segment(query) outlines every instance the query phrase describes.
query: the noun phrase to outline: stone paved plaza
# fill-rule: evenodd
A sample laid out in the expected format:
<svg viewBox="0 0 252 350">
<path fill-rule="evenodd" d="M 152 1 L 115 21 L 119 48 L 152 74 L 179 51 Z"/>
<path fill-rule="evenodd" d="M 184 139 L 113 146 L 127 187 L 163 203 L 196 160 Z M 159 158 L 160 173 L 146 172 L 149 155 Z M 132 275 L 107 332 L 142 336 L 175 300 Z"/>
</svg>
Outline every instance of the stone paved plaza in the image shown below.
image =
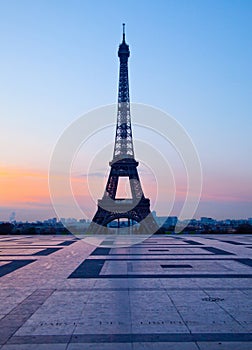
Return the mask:
<svg viewBox="0 0 252 350">
<path fill-rule="evenodd" d="M 252 350 L 252 236 L 246 235 L 189 235 L 160 236 L 154 235 L 141 242 L 127 248 L 117 247 L 113 237 L 101 239 L 97 247 L 71 236 L 0 236 L 0 350 L 35 350 L 53 349 L 57 350 L 98 349 L 138 350 L 149 349 L 200 350 L 223 349 Z"/>
</svg>

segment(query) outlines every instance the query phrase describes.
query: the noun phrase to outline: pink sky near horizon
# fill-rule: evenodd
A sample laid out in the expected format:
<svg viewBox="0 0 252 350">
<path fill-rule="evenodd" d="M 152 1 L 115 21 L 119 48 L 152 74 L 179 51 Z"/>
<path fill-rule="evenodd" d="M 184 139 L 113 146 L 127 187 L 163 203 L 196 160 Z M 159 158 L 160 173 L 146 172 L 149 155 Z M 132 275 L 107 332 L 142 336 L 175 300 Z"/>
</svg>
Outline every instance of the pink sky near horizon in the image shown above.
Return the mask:
<svg viewBox="0 0 252 350">
<path fill-rule="evenodd" d="M 2 166 L 0 172 L 0 196 L 1 200 L 0 211 L 0 220 L 8 220 L 12 212 L 16 212 L 16 219 L 24 221 L 42 220 L 47 218 L 56 216 L 50 199 L 50 195 L 48 185 L 48 172 L 44 170 Z M 251 209 L 252 207 L 251 196 L 248 190 L 248 184 L 232 178 L 225 182 L 207 175 L 204 177 L 202 194 L 200 204 L 195 216 L 211 216 L 219 219 L 232 218 L 246 218 L 252 216 Z M 103 195 L 105 179 L 93 176 L 88 181 L 86 177 L 75 176 L 71 178 L 71 182 L 75 199 L 91 220 L 96 209 L 97 199 Z M 156 210 L 158 215 L 178 215 L 186 194 L 186 184 L 179 183 L 176 189 L 176 201 L 173 209 L 171 213 L 166 213 L 167 194 L 159 196 L 159 200 L 154 209 Z M 156 189 L 151 187 L 147 182 L 149 178 L 142 176 L 141 181 L 145 192 L 145 196 L 151 199 L 152 209 L 157 194 Z M 91 189 L 97 185 L 98 191 L 90 194 L 87 184 L 87 180 Z M 218 215 L 221 207 L 222 209 L 222 214 Z M 161 184 L 160 189 L 167 184 Z M 90 181 L 94 184 L 90 186 Z M 241 214 L 244 212 L 245 216 Z"/>
</svg>

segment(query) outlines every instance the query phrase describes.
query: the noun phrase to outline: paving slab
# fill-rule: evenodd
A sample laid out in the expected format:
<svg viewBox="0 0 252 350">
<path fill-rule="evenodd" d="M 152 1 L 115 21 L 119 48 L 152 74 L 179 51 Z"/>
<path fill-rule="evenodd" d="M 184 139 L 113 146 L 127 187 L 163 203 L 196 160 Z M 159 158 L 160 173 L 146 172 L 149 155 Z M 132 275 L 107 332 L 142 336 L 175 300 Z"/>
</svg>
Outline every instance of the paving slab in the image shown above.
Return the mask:
<svg viewBox="0 0 252 350">
<path fill-rule="evenodd" d="M 127 248 L 117 247 L 116 237 L 107 237 L 97 240 L 97 247 L 73 236 L 0 236 L 0 350 L 45 350 L 105 349 L 135 350 L 146 349 L 207 350 L 216 349 L 247 350 L 252 348 L 252 235 L 230 235 L 176 235 L 172 236 L 155 235 Z"/>
</svg>

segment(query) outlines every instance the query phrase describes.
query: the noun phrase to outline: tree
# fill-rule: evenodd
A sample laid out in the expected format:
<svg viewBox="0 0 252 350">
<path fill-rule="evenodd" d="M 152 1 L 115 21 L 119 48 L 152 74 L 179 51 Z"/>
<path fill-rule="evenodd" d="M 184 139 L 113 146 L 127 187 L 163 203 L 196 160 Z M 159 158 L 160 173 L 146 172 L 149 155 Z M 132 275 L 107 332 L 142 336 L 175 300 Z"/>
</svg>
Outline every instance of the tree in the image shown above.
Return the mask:
<svg viewBox="0 0 252 350">
<path fill-rule="evenodd" d="M 14 225 L 10 223 L 1 223 L 0 226 L 0 234 L 11 234 L 12 232 L 12 228 L 13 230 Z"/>
</svg>

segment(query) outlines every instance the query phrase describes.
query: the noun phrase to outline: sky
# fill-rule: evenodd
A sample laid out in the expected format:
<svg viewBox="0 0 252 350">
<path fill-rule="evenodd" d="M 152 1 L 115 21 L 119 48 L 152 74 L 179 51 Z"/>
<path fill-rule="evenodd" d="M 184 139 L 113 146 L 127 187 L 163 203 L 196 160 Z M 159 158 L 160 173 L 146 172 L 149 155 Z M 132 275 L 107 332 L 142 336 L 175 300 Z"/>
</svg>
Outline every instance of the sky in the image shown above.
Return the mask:
<svg viewBox="0 0 252 350">
<path fill-rule="evenodd" d="M 0 67 L 1 84 L 0 99 L 1 134 L 0 143 L 0 220 L 8 220 L 13 211 L 17 220 L 39 220 L 55 216 L 48 189 L 48 170 L 53 149 L 59 137 L 72 122 L 89 111 L 116 102 L 118 85 L 118 62 L 117 51 L 122 35 L 122 23 L 126 22 L 126 37 L 131 52 L 129 67 L 131 101 L 150 105 L 162 110 L 175 118 L 189 134 L 199 154 L 203 175 L 203 186 L 201 200 L 195 217 L 207 216 L 219 219 L 252 217 L 252 164 L 251 160 L 252 142 L 252 106 L 251 102 L 252 90 L 252 2 L 248 0 L 207 0 L 111 1 L 98 1 L 0 0 L 0 40 L 1 44 Z M 84 173 L 85 153 L 95 152 L 95 144 L 91 148 L 83 149 L 78 159 L 83 160 L 77 165 L 72 179 L 84 207 L 86 202 L 90 202 L 89 214 L 91 218 L 96 208 L 96 200 L 102 196 L 102 186 L 106 183 L 111 157 L 96 165 L 99 173 L 92 181 L 101 191 L 90 201 L 90 195 L 85 189 L 85 180 L 79 180 Z M 178 214 L 185 195 L 185 184 L 178 178 L 178 195 L 172 213 L 167 213 L 166 192 L 161 193 L 160 200 L 154 208 L 159 215 Z M 139 170 L 145 193 L 152 199 L 155 193 L 150 184 L 150 175 L 143 167 Z M 161 188 L 170 188 L 164 173 Z M 112 144 L 114 136 L 112 131 L 111 136 Z M 113 122 L 117 116 L 111 116 Z"/>
</svg>

